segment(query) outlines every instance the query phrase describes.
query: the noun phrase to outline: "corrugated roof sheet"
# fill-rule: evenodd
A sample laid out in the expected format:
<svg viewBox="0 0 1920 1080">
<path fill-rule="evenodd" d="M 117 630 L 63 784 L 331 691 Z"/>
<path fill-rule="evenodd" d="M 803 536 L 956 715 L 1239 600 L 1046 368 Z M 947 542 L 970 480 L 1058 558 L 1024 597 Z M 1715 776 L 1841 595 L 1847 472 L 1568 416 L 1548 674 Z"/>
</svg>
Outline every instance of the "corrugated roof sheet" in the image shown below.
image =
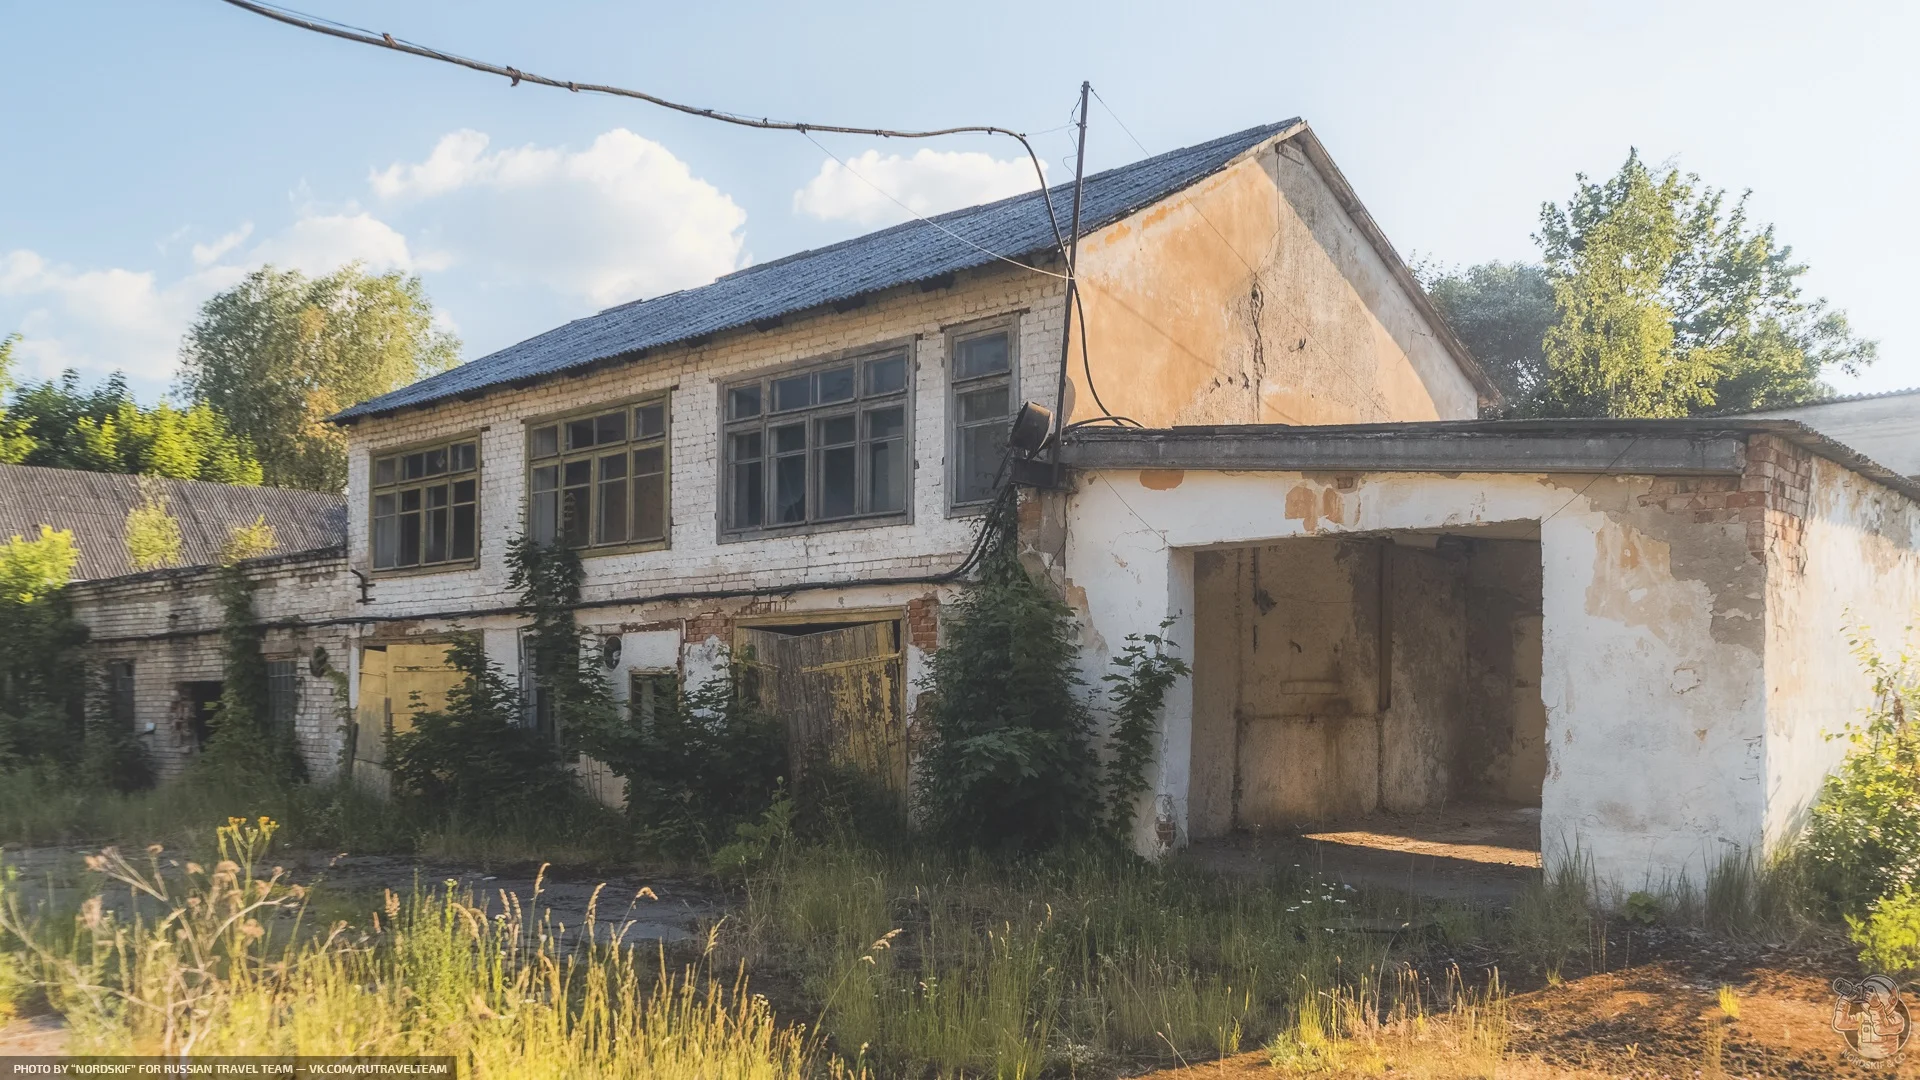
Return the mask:
<svg viewBox="0 0 1920 1080">
<path fill-rule="evenodd" d="M 141 477 L 30 466 L 0 465 L 0 540 L 16 535 L 36 537 L 42 524 L 71 531 L 81 554 L 73 576 L 79 581 L 135 573 L 125 544 L 124 525 L 128 511 L 142 502 Z M 263 519 L 276 530 L 277 553 L 284 554 L 344 544 L 346 531 L 346 505 L 342 495 L 276 488 L 239 486 L 196 481 L 143 478 L 165 496 L 169 513 L 179 521 L 182 537 L 182 565 L 213 565 L 232 528 Z"/>
<path fill-rule="evenodd" d="M 817 250 L 805 251 L 730 274 L 706 286 L 621 305 L 565 325 L 463 365 L 344 410 L 334 419 L 349 420 L 418 406 L 511 383 L 531 381 L 585 365 L 850 300 L 871 293 L 993 263 L 995 253 L 1016 259 L 1055 249 L 1055 236 L 1039 192 L 943 214 L 928 221 L 916 220 Z M 1116 221 L 1220 170 L 1243 152 L 1301 123 L 1296 119 L 1250 129 L 1087 177 L 1083 191 L 1082 235 Z M 1048 192 L 1064 232 L 1069 226 L 1073 185 L 1061 184 Z"/>
</svg>

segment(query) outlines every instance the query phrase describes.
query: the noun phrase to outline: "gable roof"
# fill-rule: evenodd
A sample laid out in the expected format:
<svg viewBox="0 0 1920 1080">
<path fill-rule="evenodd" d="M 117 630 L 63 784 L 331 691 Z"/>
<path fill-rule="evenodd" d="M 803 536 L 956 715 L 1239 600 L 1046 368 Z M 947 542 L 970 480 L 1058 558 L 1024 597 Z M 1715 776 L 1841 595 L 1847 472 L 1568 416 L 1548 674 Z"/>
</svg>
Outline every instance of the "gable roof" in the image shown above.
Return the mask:
<svg viewBox="0 0 1920 1080">
<path fill-rule="evenodd" d="M 299 490 L 242 486 L 30 466 L 0 465 L 0 540 L 17 535 L 37 538 L 41 524 L 72 532 L 79 554 L 73 580 L 99 579 L 135 573 L 123 536 L 126 513 L 143 502 L 142 479 L 166 497 L 168 512 L 180 522 L 183 566 L 214 565 L 232 528 L 264 519 L 275 530 L 277 555 L 344 545 L 346 532 L 345 496 Z"/>
<path fill-rule="evenodd" d="M 993 264 L 997 255 L 1024 261 L 1055 251 L 1055 234 L 1040 193 L 1034 192 L 895 226 L 823 248 L 805 251 L 729 274 L 707 285 L 621 305 L 574 321 L 448 371 L 343 410 L 332 419 L 347 422 L 515 384 L 524 385 L 571 370 L 856 299 L 880 291 Z M 1082 205 L 1082 236 L 1106 226 L 1203 179 L 1277 137 L 1304 136 L 1310 155 L 1391 266 L 1405 270 L 1302 121 L 1297 118 L 1249 129 L 1086 177 Z M 1430 307 L 1409 273 L 1403 280 L 1466 372 L 1488 393 L 1492 388 Z M 1067 182 L 1047 192 L 1064 231 L 1070 227 L 1072 185 Z"/>
</svg>

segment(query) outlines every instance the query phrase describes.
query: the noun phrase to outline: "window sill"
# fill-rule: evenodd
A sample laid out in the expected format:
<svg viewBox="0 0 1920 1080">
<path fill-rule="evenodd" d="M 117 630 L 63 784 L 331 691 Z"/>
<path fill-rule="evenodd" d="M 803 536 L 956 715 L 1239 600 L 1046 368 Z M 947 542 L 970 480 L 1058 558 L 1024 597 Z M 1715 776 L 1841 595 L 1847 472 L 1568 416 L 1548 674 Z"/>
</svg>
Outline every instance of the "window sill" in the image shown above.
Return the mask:
<svg viewBox="0 0 1920 1080">
<path fill-rule="evenodd" d="M 823 534 L 852 530 L 913 525 L 912 513 L 901 513 L 892 515 L 860 517 L 821 522 L 780 526 L 733 532 L 722 531 L 718 537 L 720 544 L 727 544 Z"/>
<path fill-rule="evenodd" d="M 620 545 L 610 545 L 580 548 L 576 549 L 583 560 L 602 557 L 669 550 L 671 545 L 667 539 L 650 541 Z"/>
<path fill-rule="evenodd" d="M 479 568 L 480 560 L 476 559 L 454 563 L 443 563 L 424 566 L 385 568 L 370 570 L 371 575 L 374 579 L 401 578 L 475 570 Z"/>
</svg>

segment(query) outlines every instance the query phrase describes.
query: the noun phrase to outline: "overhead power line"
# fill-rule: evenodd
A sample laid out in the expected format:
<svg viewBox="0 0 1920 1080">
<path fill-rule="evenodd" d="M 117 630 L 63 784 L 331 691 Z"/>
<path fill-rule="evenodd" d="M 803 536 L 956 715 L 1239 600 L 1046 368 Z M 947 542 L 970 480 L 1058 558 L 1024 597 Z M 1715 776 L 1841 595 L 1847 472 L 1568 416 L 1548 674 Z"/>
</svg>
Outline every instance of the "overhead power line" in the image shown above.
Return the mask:
<svg viewBox="0 0 1920 1080">
<path fill-rule="evenodd" d="M 564 80 L 481 61 L 362 28 L 251 0 L 223 0 L 230 5 L 281 23 L 332 37 L 430 59 L 509 79 L 513 87 L 525 82 L 580 93 L 595 93 L 638 100 L 685 114 L 747 128 L 807 133 L 822 132 L 889 138 L 922 139 L 965 134 L 999 135 L 1016 139 L 1027 152 L 1040 186 L 1039 196 L 1045 205 L 1060 256 L 1072 275 L 1068 241 L 1063 234 L 1048 191 L 1043 167 L 1026 134 L 994 125 L 966 125 L 924 130 L 906 130 L 777 120 L 679 103 L 648 92 L 610 85 Z"/>
</svg>

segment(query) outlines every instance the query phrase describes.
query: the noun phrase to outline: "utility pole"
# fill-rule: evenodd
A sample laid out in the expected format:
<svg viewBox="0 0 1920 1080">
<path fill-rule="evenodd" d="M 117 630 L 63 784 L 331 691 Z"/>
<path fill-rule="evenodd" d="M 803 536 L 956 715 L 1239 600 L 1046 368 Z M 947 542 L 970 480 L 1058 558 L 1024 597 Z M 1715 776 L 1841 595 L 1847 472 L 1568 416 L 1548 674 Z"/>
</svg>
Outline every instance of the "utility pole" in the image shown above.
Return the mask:
<svg viewBox="0 0 1920 1080">
<path fill-rule="evenodd" d="M 1061 451 L 1061 443 L 1067 419 L 1065 396 L 1071 347 L 1073 320 L 1077 296 L 1077 249 L 1080 230 L 1090 81 L 1083 81 L 1080 94 L 1078 129 L 1078 142 L 1067 258 L 1067 279 L 1064 296 L 1062 331 L 1061 364 L 1056 392 L 1055 433 L 1052 460 L 1057 465 Z M 1043 191 L 1043 198 L 1050 198 L 1050 194 Z"/>
</svg>

